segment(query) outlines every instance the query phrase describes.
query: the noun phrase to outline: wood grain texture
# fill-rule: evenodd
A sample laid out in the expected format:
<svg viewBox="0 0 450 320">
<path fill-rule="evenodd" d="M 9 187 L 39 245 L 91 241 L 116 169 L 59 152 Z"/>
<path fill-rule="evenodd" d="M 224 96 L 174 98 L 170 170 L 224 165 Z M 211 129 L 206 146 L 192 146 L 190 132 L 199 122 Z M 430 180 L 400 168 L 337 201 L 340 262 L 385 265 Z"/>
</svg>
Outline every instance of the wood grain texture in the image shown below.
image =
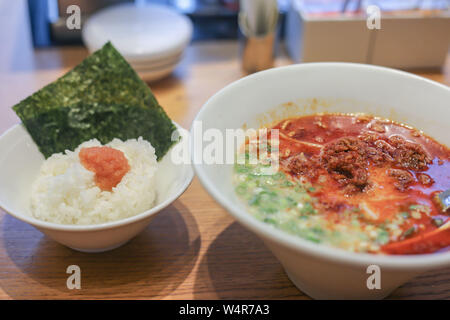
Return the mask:
<svg viewBox="0 0 450 320">
<path fill-rule="evenodd" d="M 32 227 L 0 211 L 0 299 L 254 299 L 309 299 L 291 284 L 277 260 L 257 237 L 242 227 L 206 193 L 196 178 L 188 190 L 174 203 L 158 215 L 144 232 L 124 246 L 111 252 L 96 254 L 79 253 L 54 242 Z M 33 50 L 29 42 L 23 1 L 4 1 L 0 10 L 0 38 L 2 45 L 0 52 L 0 134 L 19 120 L 12 111 L 11 106 L 46 84 L 52 81 L 81 61 L 87 54 L 86 49 L 75 47 L 39 50 Z M 172 119 L 187 128 L 202 105 L 212 95 L 226 85 L 243 76 L 238 57 L 238 46 L 234 41 L 193 44 L 188 50 L 182 63 L 171 77 L 150 85 L 153 91 Z M 450 268 L 424 274 L 401 287 L 391 295 L 391 299 L 450 299 Z M 66 286 L 66 267 L 72 264 L 80 265 L 82 272 L 82 290 L 68 290 Z M 448 63 L 440 73 L 419 72 L 423 76 L 450 85 L 450 67 Z M 289 60 L 283 56 L 277 60 L 277 65 L 289 64 Z M 1 19 L 7 14 L 10 19 Z"/>
</svg>

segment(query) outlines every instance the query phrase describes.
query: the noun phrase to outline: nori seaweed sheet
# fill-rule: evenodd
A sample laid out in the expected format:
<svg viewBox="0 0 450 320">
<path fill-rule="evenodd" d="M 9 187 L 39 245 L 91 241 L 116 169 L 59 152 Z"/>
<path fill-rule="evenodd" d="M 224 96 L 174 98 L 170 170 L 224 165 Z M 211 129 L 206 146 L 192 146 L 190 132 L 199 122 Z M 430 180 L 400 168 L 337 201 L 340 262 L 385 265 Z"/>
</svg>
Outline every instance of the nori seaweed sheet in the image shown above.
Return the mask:
<svg viewBox="0 0 450 320">
<path fill-rule="evenodd" d="M 171 138 L 173 132 L 176 128 L 155 98 L 150 89 L 141 79 L 115 48 L 108 42 L 103 48 L 95 52 L 73 69 L 60 78 L 25 99 L 13 107 L 42 153 L 47 158 L 56 153 L 73 150 L 84 141 L 96 138 L 104 144 L 110 142 L 114 137 L 123 140 L 141 137 L 147 140 L 154 146 L 158 160 L 162 158 L 175 142 Z"/>
</svg>

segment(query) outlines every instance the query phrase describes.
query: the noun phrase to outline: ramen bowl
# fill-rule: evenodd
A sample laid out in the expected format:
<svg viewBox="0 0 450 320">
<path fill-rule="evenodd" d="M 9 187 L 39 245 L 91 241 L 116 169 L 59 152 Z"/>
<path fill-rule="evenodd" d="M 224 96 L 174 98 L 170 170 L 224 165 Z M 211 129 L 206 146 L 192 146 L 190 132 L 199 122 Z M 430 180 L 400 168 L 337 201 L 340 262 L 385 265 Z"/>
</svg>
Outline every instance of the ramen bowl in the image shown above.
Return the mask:
<svg viewBox="0 0 450 320">
<path fill-rule="evenodd" d="M 286 233 L 254 218 L 249 212 L 246 205 L 236 196 L 232 182 L 233 163 L 204 161 L 202 147 L 198 145 L 201 139 L 195 138 L 195 124 L 201 122 L 203 132 L 212 129 L 219 130 L 225 138 L 227 129 L 258 128 L 285 118 L 320 113 L 364 113 L 389 119 L 415 127 L 445 145 L 449 146 L 450 89 L 438 83 L 404 72 L 386 68 L 360 64 L 342 63 L 310 63 L 277 68 L 250 75 L 229 85 L 210 98 L 199 112 L 191 132 L 194 169 L 204 187 L 238 222 L 261 238 L 265 244 L 279 260 L 291 281 L 303 292 L 313 298 L 324 299 L 379 299 L 387 296 L 398 287 L 423 272 L 450 266 L 450 252 L 414 255 L 394 255 L 358 253 L 314 243 Z M 225 149 L 224 153 L 237 151 Z"/>
</svg>

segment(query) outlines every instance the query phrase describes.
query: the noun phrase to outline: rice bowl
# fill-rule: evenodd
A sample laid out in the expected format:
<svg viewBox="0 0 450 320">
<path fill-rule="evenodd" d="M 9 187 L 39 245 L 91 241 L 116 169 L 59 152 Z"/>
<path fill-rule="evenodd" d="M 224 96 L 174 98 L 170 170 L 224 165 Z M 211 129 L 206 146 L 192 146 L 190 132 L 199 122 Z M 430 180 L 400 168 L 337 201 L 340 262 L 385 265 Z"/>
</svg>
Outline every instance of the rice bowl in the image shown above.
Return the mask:
<svg viewBox="0 0 450 320">
<path fill-rule="evenodd" d="M 13 216 L 35 227 L 54 240 L 73 249 L 86 252 L 100 252 L 114 249 L 122 245 L 144 230 L 153 218 L 182 194 L 191 182 L 193 174 L 189 164 L 177 164 L 171 159 L 176 145 L 184 145 L 188 141 L 183 138 L 176 140 L 172 138 L 177 131 L 187 132 L 170 119 L 149 88 L 114 47 L 108 42 L 99 50 L 89 56 L 71 70 L 15 105 L 13 109 L 22 121 L 0 136 L 0 148 L 4 151 L 0 157 L 0 207 Z M 99 139 L 92 144 L 82 145 L 92 139 Z"/>
<path fill-rule="evenodd" d="M 63 154 L 54 154 L 43 163 L 38 177 L 32 187 L 32 198 L 31 203 L 33 216 L 38 219 L 54 223 L 86 225 L 104 223 L 130 217 L 151 208 L 154 204 L 156 194 L 154 179 L 157 163 L 154 149 L 149 142 L 141 138 L 128 140 L 124 142 L 115 138 L 108 146 L 123 152 L 130 164 L 130 171 L 124 176 L 122 180 L 111 192 L 102 190 L 95 184 L 94 173 L 88 170 L 80 163 L 79 154 L 83 148 L 102 146 L 98 140 L 93 139 L 82 144 L 74 151 L 67 151 Z"/>
</svg>

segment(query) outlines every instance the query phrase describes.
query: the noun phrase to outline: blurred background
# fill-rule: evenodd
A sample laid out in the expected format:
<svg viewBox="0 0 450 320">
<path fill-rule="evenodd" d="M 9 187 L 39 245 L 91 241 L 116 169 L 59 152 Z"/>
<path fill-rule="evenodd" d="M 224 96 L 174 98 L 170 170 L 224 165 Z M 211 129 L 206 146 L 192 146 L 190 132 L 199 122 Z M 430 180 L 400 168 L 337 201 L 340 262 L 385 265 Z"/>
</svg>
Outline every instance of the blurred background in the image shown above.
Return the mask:
<svg viewBox="0 0 450 320">
<path fill-rule="evenodd" d="M 264 11 L 272 10 L 273 3 L 276 3 L 276 27 L 272 30 L 266 30 L 267 33 L 274 32 L 274 39 L 266 39 L 266 43 L 251 41 L 243 45 L 251 45 L 249 56 L 244 54 L 243 59 L 255 57 L 266 62 L 246 68 L 250 72 L 257 71 L 271 66 L 270 60 L 262 55 L 279 54 L 285 47 L 292 62 L 336 61 L 346 61 L 376 64 L 400 68 L 438 68 L 444 66 L 450 39 L 450 0 L 202 0 L 27 0 L 31 34 L 34 47 L 42 47 L 83 44 L 82 29 L 90 18 L 110 7 L 133 5 L 140 8 L 161 5 L 189 18 L 193 25 L 192 41 L 211 41 L 228 39 L 251 38 L 238 19 L 244 11 L 252 21 L 248 25 L 261 29 L 265 23 L 267 29 L 270 22 Z M 68 17 L 67 8 L 72 5 L 77 5 L 81 12 L 81 29 L 67 29 L 66 22 Z M 380 30 L 368 29 L 367 19 L 373 19 L 378 12 L 370 11 L 375 5 L 383 19 Z M 152 36 L 148 33 L 148 41 L 152 41 Z M 114 35 L 110 34 L 105 36 L 113 39 Z"/>
<path fill-rule="evenodd" d="M 166 5 L 181 13 L 188 15 L 194 24 L 195 30 L 193 40 L 225 39 L 236 38 L 238 34 L 237 18 L 239 9 L 239 0 L 28 0 L 30 12 L 30 18 L 33 23 L 33 39 L 36 46 L 70 43 L 81 43 L 81 31 L 73 32 L 65 27 L 66 7 L 75 4 L 81 8 L 83 22 L 92 14 L 108 6 L 129 2 L 140 4 L 147 3 Z M 433 9 L 445 11 L 449 8 L 449 0 L 389 0 L 369 1 L 353 0 L 349 1 L 343 0 L 309 0 L 305 1 L 277 0 L 281 17 L 280 24 L 282 28 L 282 34 L 284 34 L 284 18 L 289 10 L 298 6 L 292 2 L 302 3 L 305 12 L 321 14 L 325 17 L 329 17 L 331 13 L 339 13 L 344 15 L 364 8 L 371 4 L 379 5 L 383 10 L 392 14 L 396 11 L 400 15 L 405 15 L 407 10 L 428 10 Z M 441 30 L 448 34 L 449 30 Z"/>
<path fill-rule="evenodd" d="M 168 108 L 189 110 L 186 124 L 208 97 L 227 84 L 247 74 L 273 67 L 302 62 L 335 61 L 366 63 L 408 70 L 444 83 L 449 83 L 450 0 L 14 0 L 0 0 L 0 79 L 1 108 L 7 108 L 75 66 L 91 52 L 96 50 L 110 40 L 139 74 L 164 99 L 171 102 Z M 181 102 L 175 99 L 180 90 L 190 96 L 190 101 Z M 76 28 L 69 28 L 68 24 L 78 12 L 80 25 Z M 8 112 L 1 116 L 17 121 L 14 115 Z M 205 86 L 202 92 L 196 91 L 195 85 Z M 79 12 L 73 11 L 75 5 Z"/>
<path fill-rule="evenodd" d="M 116 5 L 121 3 L 152 4 L 166 5 L 183 14 L 185 14 L 194 22 L 194 31 L 193 40 L 228 39 L 236 38 L 238 34 L 238 28 L 237 17 L 239 9 L 239 0 L 42 0 L 28 0 L 30 11 L 30 19 L 34 21 L 33 36 L 34 41 L 37 46 L 45 46 L 50 44 L 81 43 L 81 30 L 77 32 L 71 32 L 65 27 L 66 9 L 69 5 L 77 4 L 81 9 L 82 15 L 82 21 L 86 21 L 90 15 L 108 6 Z M 279 6 L 282 16 L 288 8 L 290 0 L 278 0 Z"/>
</svg>

